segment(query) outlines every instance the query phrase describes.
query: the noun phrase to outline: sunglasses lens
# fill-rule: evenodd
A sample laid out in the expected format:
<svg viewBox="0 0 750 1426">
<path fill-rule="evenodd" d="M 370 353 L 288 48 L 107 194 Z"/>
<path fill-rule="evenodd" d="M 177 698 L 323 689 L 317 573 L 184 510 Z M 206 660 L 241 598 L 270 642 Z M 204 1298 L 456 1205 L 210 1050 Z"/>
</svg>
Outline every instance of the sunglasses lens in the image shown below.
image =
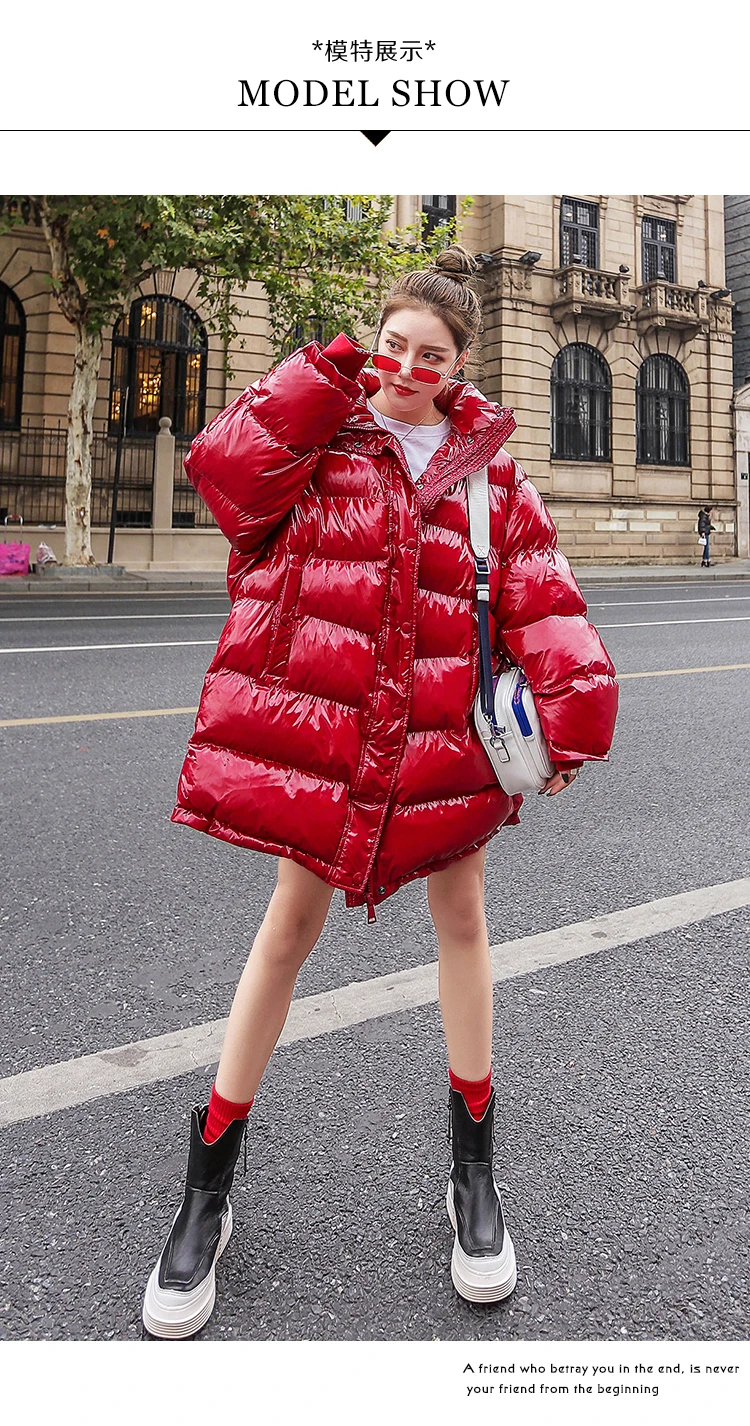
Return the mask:
<svg viewBox="0 0 750 1426">
<path fill-rule="evenodd" d="M 426 384 L 437 384 L 442 380 L 443 374 L 433 369 L 416 367 L 412 369 L 411 374 L 414 380 Z"/>
<path fill-rule="evenodd" d="M 373 353 L 371 357 L 372 363 L 376 369 L 392 373 L 399 373 L 403 366 L 398 360 L 379 353 Z M 412 369 L 410 375 L 416 381 L 424 384 L 437 385 L 442 379 L 444 374 L 433 369 L 416 367 Z"/>
</svg>

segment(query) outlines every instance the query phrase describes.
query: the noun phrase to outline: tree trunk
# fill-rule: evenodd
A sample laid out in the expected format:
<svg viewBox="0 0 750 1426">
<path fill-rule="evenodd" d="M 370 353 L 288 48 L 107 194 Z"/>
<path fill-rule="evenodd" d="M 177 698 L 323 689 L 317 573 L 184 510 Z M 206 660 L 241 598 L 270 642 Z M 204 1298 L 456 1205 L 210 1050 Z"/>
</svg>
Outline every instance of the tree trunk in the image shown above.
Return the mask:
<svg viewBox="0 0 750 1426">
<path fill-rule="evenodd" d="M 73 381 L 68 410 L 68 425 L 66 463 L 66 549 L 63 565 L 88 565 L 96 563 L 91 546 L 91 486 L 93 419 L 102 349 L 102 336 L 100 332 L 92 334 L 82 324 L 76 324 L 76 344 Z"/>
</svg>

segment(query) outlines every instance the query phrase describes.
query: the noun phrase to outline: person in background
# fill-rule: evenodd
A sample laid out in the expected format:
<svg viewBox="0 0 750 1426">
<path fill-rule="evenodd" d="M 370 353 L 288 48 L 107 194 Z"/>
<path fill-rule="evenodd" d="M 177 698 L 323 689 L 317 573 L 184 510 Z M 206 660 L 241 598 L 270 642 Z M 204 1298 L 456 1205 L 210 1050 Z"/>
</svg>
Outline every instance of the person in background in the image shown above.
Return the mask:
<svg viewBox="0 0 750 1426">
<path fill-rule="evenodd" d="M 705 537 L 703 549 L 703 555 L 701 567 L 710 567 L 710 534 L 714 532 L 715 528 L 711 522 L 711 518 L 712 505 L 706 505 L 699 511 L 698 524 L 698 534 Z"/>
</svg>

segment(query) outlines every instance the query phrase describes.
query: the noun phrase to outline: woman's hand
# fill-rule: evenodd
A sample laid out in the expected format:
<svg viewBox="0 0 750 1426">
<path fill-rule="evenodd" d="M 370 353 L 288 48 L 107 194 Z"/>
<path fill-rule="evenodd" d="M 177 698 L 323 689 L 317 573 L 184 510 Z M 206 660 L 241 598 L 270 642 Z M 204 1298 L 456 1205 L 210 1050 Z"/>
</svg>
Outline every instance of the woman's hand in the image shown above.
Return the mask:
<svg viewBox="0 0 750 1426">
<path fill-rule="evenodd" d="M 538 795 L 543 795 L 552 796 L 561 791 L 572 783 L 579 774 L 580 770 L 573 768 L 562 772 L 557 771 L 548 779 L 540 790 Z"/>
</svg>

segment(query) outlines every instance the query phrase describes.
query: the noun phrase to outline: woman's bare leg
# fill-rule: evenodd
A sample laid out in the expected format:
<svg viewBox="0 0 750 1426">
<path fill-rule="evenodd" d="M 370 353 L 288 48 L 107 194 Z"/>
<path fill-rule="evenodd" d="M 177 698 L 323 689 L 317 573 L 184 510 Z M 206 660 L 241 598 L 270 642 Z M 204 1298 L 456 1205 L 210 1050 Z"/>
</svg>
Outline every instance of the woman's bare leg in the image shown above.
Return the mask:
<svg viewBox="0 0 750 1426">
<path fill-rule="evenodd" d="M 216 1078 L 217 1093 L 235 1103 L 246 1103 L 254 1097 L 268 1062 L 285 1023 L 299 970 L 321 934 L 334 890 L 314 874 L 286 858 L 279 858 L 277 884 L 252 947 L 233 1000 Z"/>
<path fill-rule="evenodd" d="M 490 1071 L 492 1047 L 493 990 L 484 904 L 485 847 L 428 878 L 428 901 L 439 944 L 439 995 L 450 1069 L 460 1078 L 475 1081 L 485 1078 Z"/>
</svg>

